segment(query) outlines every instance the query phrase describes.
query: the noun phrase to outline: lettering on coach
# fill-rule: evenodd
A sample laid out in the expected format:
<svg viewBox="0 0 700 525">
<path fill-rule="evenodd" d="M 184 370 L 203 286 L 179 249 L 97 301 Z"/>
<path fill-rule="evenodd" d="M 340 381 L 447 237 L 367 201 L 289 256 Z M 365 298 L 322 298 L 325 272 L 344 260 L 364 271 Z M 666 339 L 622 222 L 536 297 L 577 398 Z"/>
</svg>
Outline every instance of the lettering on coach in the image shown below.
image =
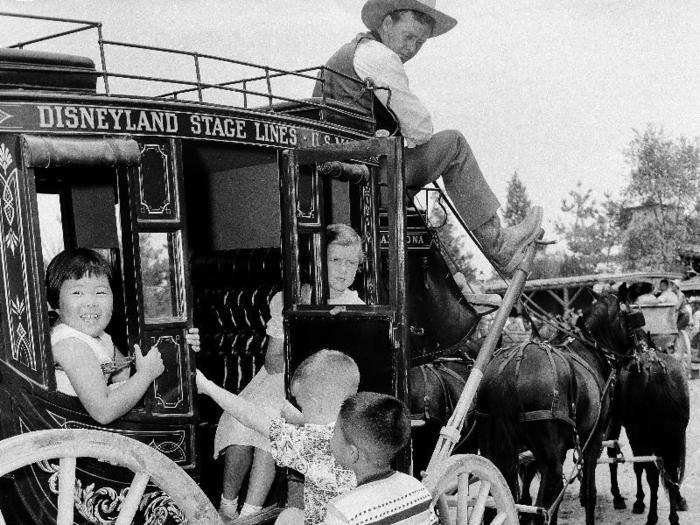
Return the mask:
<svg viewBox="0 0 700 525">
<path fill-rule="evenodd" d="M 51 105 L 36 105 L 39 112 L 39 127 L 45 129 L 91 130 L 168 133 L 176 134 L 179 128 L 177 114 L 173 112 L 96 107 Z"/>
<path fill-rule="evenodd" d="M 62 104 L 27 104 L 8 106 L 0 104 L 0 112 L 13 121 L 13 129 L 21 128 L 29 130 L 65 132 L 98 132 L 191 137 L 207 138 L 285 147 L 308 146 L 346 142 L 350 139 L 337 135 L 290 124 L 230 116 L 152 109 L 123 108 Z M 0 121 L 0 131 L 5 127 Z M 6 112 L 5 108 L 15 113 Z"/>
</svg>

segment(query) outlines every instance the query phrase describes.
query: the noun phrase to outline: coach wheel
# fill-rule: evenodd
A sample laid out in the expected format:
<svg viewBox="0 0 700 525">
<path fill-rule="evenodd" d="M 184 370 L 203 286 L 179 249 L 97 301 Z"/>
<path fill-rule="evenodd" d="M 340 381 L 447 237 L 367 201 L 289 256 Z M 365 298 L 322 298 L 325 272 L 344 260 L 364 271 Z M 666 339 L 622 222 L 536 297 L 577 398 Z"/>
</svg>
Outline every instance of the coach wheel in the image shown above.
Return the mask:
<svg viewBox="0 0 700 525">
<path fill-rule="evenodd" d="M 190 523 L 209 525 L 222 525 L 222 521 L 211 503 L 189 475 L 163 454 L 148 446 L 128 437 L 106 431 L 75 429 L 56 429 L 30 432 L 0 441 L 0 477 L 19 469 L 40 461 L 59 459 L 58 498 L 56 525 L 73 525 L 76 458 L 92 458 L 130 469 L 135 475 L 114 525 L 130 525 L 149 482 L 153 483 L 168 495 Z M 4 522 L 0 514 L 0 524 Z"/>
<path fill-rule="evenodd" d="M 442 524 L 475 525 L 482 523 L 492 525 L 518 525 L 518 516 L 514 501 L 505 479 L 497 468 L 488 459 L 472 454 L 451 456 L 440 465 L 433 476 L 424 481 L 433 494 L 436 509 Z M 487 508 L 493 509 L 492 513 L 486 512 Z"/>
</svg>

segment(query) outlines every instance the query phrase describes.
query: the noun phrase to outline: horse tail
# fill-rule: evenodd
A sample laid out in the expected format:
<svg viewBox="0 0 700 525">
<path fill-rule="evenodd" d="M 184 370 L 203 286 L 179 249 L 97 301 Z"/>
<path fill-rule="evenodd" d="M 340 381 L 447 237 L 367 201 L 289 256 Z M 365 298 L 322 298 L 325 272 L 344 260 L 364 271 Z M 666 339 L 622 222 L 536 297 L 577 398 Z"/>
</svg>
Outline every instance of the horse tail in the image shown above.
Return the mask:
<svg viewBox="0 0 700 525">
<path fill-rule="evenodd" d="M 517 499 L 519 490 L 517 473 L 518 463 L 518 442 L 517 442 L 519 419 L 517 396 L 512 376 L 503 373 L 496 365 L 501 359 L 496 359 L 489 364 L 477 396 L 477 415 L 478 419 L 477 436 L 482 455 L 491 460 L 503 474 L 513 494 Z"/>
<path fill-rule="evenodd" d="M 516 439 L 518 432 L 518 425 L 517 414 L 509 414 L 500 411 L 489 414 L 485 419 L 483 441 L 479 433 L 479 439 L 482 445 L 482 453 L 494 462 L 504 476 L 516 501 L 519 497 L 518 470 L 518 451 Z"/>
</svg>

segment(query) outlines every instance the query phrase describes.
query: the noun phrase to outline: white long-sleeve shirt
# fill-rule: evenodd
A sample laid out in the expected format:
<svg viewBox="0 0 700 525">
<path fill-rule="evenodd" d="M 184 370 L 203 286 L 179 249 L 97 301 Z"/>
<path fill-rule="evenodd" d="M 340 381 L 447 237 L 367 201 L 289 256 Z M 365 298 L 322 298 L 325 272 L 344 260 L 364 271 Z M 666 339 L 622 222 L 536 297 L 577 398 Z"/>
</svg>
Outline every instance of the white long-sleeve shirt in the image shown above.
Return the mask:
<svg viewBox="0 0 700 525">
<path fill-rule="evenodd" d="M 398 119 L 402 135 L 406 141 L 407 147 L 413 147 L 427 142 L 433 134 L 433 126 L 430 113 L 420 100 L 411 90 L 404 66 L 399 56 L 382 43 L 374 40 L 366 39 L 359 43 L 356 49 L 353 61 L 353 65 L 358 76 L 362 79 L 371 78 L 375 86 L 390 88 L 391 94 L 385 89 L 376 89 L 375 94 L 380 101 L 393 112 Z"/>
</svg>

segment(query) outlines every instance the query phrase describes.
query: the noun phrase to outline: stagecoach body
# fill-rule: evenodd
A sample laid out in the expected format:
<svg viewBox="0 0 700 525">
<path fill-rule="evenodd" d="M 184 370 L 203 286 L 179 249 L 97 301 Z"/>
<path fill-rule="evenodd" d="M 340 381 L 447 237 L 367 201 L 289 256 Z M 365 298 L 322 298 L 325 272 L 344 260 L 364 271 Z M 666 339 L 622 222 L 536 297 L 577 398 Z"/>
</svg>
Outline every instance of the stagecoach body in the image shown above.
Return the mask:
<svg viewBox="0 0 700 525">
<path fill-rule="evenodd" d="M 198 62 L 210 56 L 183 53 L 195 61 L 196 81 L 181 81 L 177 90 L 157 95 L 121 94 L 114 88 L 120 78 L 148 85 L 152 78 L 110 73 L 104 61 L 104 46 L 134 46 L 102 39 L 101 25 L 85 21 L 77 30 L 98 31 L 101 68 L 85 57 L 0 48 L 0 330 L 0 438 L 47 428 L 105 429 L 134 438 L 160 451 L 195 478 L 212 499 L 221 491 L 210 448 L 219 411 L 196 399 L 193 370 L 197 366 L 230 391 L 238 392 L 263 364 L 270 297 L 284 289 L 288 370 L 315 349 L 329 345 L 350 352 L 359 363 L 365 388 L 407 397 L 406 372 L 413 346 L 414 362 L 427 355 L 426 330 L 407 317 L 406 253 L 421 254 L 431 250 L 431 237 L 419 212 L 405 213 L 399 139 L 360 157 L 371 175 L 356 185 L 324 175 L 318 166 L 335 155 L 330 152 L 315 158 L 311 150 L 372 137 L 376 127 L 376 117 L 325 99 L 292 99 L 273 90 L 270 83 L 290 78 L 307 80 L 310 94 L 317 70 L 287 72 L 241 63 L 255 71 L 243 80 L 218 85 L 203 83 Z M 60 249 L 80 246 L 96 249 L 106 256 L 114 268 L 114 315 L 108 331 L 121 349 L 158 347 L 167 368 L 135 408 L 112 424 L 101 426 L 89 417 L 77 399 L 57 392 L 49 336 L 55 314 L 47 307 L 44 277 L 46 264 Z M 355 285 L 369 304 L 333 312 L 323 303 L 326 296 L 323 227 L 334 222 L 349 223 L 364 236 L 367 257 Z M 41 462 L 2 480 L 0 505 L 7 520 L 53 523 L 56 510 L 56 464 Z M 87 459 L 78 465 L 75 506 L 78 522 L 109 523 L 116 514 L 130 481 L 120 469 Z M 137 519 L 145 523 L 179 522 L 182 516 L 166 495 L 154 488 L 145 492 Z M 184 334 L 190 326 L 199 326 L 203 349 L 196 358 L 185 345 Z M 237 97 L 238 103 L 206 102 L 206 92 L 217 91 Z M 303 282 L 312 284 L 312 304 L 300 304 L 300 287 Z M 282 481 L 275 497 L 281 504 L 287 498 Z M 410 470 L 410 454 L 399 459 L 398 467 Z"/>
</svg>

